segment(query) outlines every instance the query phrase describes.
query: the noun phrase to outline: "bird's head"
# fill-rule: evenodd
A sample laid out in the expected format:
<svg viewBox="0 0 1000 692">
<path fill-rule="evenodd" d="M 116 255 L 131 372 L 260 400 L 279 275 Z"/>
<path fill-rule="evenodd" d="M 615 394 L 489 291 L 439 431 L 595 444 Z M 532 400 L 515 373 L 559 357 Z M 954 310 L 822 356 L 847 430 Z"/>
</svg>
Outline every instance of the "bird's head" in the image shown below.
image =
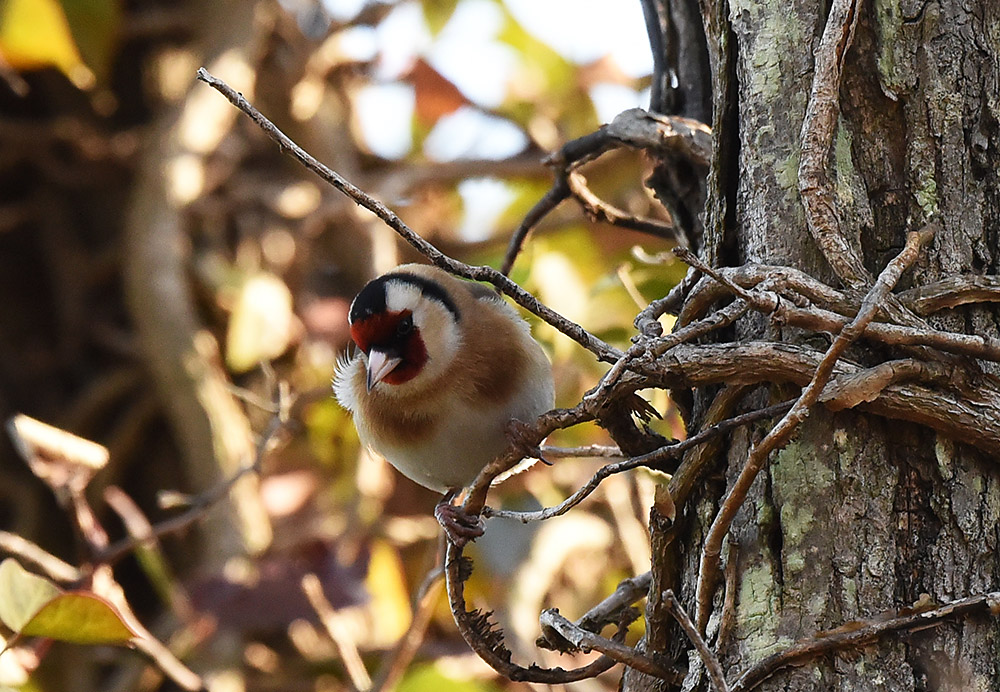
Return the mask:
<svg viewBox="0 0 1000 692">
<path fill-rule="evenodd" d="M 380 383 L 399 387 L 410 383 L 416 385 L 423 381 L 431 381 L 443 373 L 457 352 L 461 339 L 459 327 L 460 313 L 454 301 L 444 287 L 432 279 L 406 272 L 394 272 L 378 277 L 366 285 L 352 303 L 349 315 L 350 331 L 354 342 L 367 356 L 367 386 L 369 391 Z"/>
</svg>

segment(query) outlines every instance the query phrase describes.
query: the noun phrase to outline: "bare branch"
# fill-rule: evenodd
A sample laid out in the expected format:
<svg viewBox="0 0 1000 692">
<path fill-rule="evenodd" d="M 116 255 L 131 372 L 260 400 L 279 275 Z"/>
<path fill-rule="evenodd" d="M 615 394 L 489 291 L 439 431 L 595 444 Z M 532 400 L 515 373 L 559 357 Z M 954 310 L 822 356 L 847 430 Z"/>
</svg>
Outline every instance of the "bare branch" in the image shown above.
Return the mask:
<svg viewBox="0 0 1000 692">
<path fill-rule="evenodd" d="M 372 682 L 362 660 L 349 624 L 344 619 L 334 608 L 325 595 L 321 582 L 315 574 L 309 573 L 302 578 L 301 587 L 306 596 L 335 645 L 355 689 L 365 692 L 371 688 Z"/>
<path fill-rule="evenodd" d="M 596 355 L 601 360 L 612 361 L 621 356 L 620 351 L 594 336 L 580 326 L 552 310 L 500 272 L 488 266 L 471 266 L 453 259 L 422 238 L 382 203 L 348 181 L 301 148 L 256 109 L 238 92 L 203 68 L 199 68 L 197 75 L 199 79 L 218 91 L 249 117 L 284 150 L 310 170 L 361 206 L 373 213 L 415 249 L 435 265 L 451 273 L 471 280 L 489 283 L 510 297 L 522 307 L 540 318 Z"/>
<path fill-rule="evenodd" d="M 639 386 L 668 388 L 697 387 L 714 384 L 749 385 L 789 382 L 803 387 L 809 382 L 822 357 L 821 353 L 811 348 L 792 344 L 755 341 L 743 343 L 678 345 L 648 367 L 643 368 Z M 918 423 L 983 450 L 992 456 L 1000 445 L 1000 388 L 991 378 L 976 381 L 975 396 L 949 393 L 914 384 L 892 385 L 883 390 L 877 399 L 861 405 L 859 409 L 888 418 Z M 834 377 L 856 374 L 865 368 L 842 359 L 834 369 Z"/>
<path fill-rule="evenodd" d="M 578 619 L 576 623 L 579 627 L 598 633 L 603 626 L 620 622 L 620 612 L 646 596 L 651 582 L 651 572 L 644 573 L 621 581 L 614 592 Z"/>
<path fill-rule="evenodd" d="M 672 590 L 667 590 L 663 595 L 663 600 L 668 610 L 682 628 L 697 651 L 707 671 L 714 688 L 719 692 L 729 692 L 729 688 L 719 662 L 678 600 Z"/>
<path fill-rule="evenodd" d="M 560 172 L 549 191 L 529 210 L 511 237 L 500 271 L 505 276 L 509 275 L 515 261 L 530 231 L 549 213 L 570 196 L 568 178 L 565 172 Z"/>
<path fill-rule="evenodd" d="M 578 649 L 586 653 L 594 650 L 639 671 L 678 685 L 683 676 L 653 655 L 593 633 L 579 627 L 559 614 L 557 609 L 551 608 L 542 612 L 540 619 L 543 629 L 551 628 Z"/>
<path fill-rule="evenodd" d="M 624 454 L 617 446 L 595 445 L 597 444 L 574 447 L 563 447 L 544 445 L 540 448 L 544 457 L 549 460 L 564 458 L 598 457 L 605 458 L 625 458 Z"/>
<path fill-rule="evenodd" d="M 258 473 L 264 460 L 279 436 L 286 428 L 288 421 L 284 417 L 285 405 L 280 403 L 276 407 L 279 412 L 273 416 L 267 429 L 257 444 L 254 460 L 215 486 L 196 496 L 187 499 L 187 510 L 175 516 L 153 525 L 151 533 L 141 536 L 133 535 L 105 547 L 96 554 L 96 562 L 107 564 L 113 564 L 144 542 L 182 531 L 203 518 L 214 505 L 225 497 L 244 476 L 253 473 Z"/>
<path fill-rule="evenodd" d="M 634 325 L 642 336 L 655 337 L 662 335 L 662 327 L 657 319 L 664 314 L 677 314 L 682 304 L 701 276 L 700 272 L 692 266 L 683 279 L 662 298 L 653 301 L 637 315 L 634 321 Z"/>
<path fill-rule="evenodd" d="M 36 544 L 18 535 L 5 531 L 0 531 L 0 550 L 16 556 L 38 567 L 48 576 L 57 582 L 70 583 L 79 581 L 83 575 L 80 570 L 48 552 Z"/>
<path fill-rule="evenodd" d="M 445 565 L 446 581 L 451 611 L 462 637 L 478 656 L 500 674 L 515 682 L 532 682 L 552 684 L 561 684 L 595 677 L 615 665 L 615 659 L 605 655 L 585 666 L 569 670 L 558 668 L 542 668 L 534 664 L 526 668 L 511 662 L 512 653 L 504 646 L 502 632 L 490 620 L 491 613 L 468 610 L 464 599 L 464 583 L 471 573 L 471 561 L 462 554 L 463 549 L 448 541 Z"/>
<path fill-rule="evenodd" d="M 865 291 L 872 282 L 872 277 L 862 263 L 858 251 L 849 241 L 840 226 L 836 210 L 835 193 L 829 181 L 827 166 L 839 111 L 839 89 L 844 60 L 851 43 L 858 19 L 857 0 L 834 0 L 830 9 L 822 38 L 816 51 L 813 82 L 801 133 L 801 152 L 798 176 L 798 184 L 809 230 L 836 275 L 852 290 L 858 292 Z"/>
<path fill-rule="evenodd" d="M 372 692 L 381 692 L 395 689 L 407 667 L 412 660 L 424 638 L 427 628 L 431 621 L 441 594 L 441 580 L 443 576 L 443 569 L 437 565 L 426 576 L 418 591 L 416 607 L 409 627 L 394 649 L 383 664 L 375 681 L 372 686 Z"/>
<path fill-rule="evenodd" d="M 826 653 L 861 646 L 891 632 L 906 631 L 916 631 L 937 626 L 947 619 L 982 613 L 994 616 L 1000 615 L 1000 592 L 993 592 L 952 602 L 935 609 L 900 614 L 895 617 L 848 623 L 836 629 L 818 633 L 813 637 L 799 642 L 785 650 L 767 657 L 744 672 L 731 687 L 731 692 L 748 692 L 782 669 Z"/>
<path fill-rule="evenodd" d="M 577 171 L 573 171 L 569 173 L 567 181 L 573 197 L 578 201 L 589 218 L 593 221 L 602 221 L 609 224 L 642 232 L 661 238 L 678 242 L 683 242 L 682 238 L 677 235 L 674 224 L 653 219 L 634 216 L 604 201 L 591 191 L 584 176 Z"/>
<path fill-rule="evenodd" d="M 595 491 L 602 481 L 610 476 L 640 467 L 658 468 L 667 460 L 678 458 L 690 449 L 740 426 L 781 415 L 791 407 L 792 402 L 785 402 L 773 406 L 739 415 L 714 425 L 685 440 L 658 449 L 646 454 L 604 466 L 582 486 L 560 504 L 540 510 L 529 511 L 500 510 L 487 507 L 483 507 L 483 516 L 490 518 L 501 518 L 516 519 L 524 523 L 544 520 L 563 515 Z"/>
<path fill-rule="evenodd" d="M 981 275 L 979 276 L 961 276 L 949 277 L 933 283 L 910 289 L 899 294 L 900 300 L 919 315 L 925 316 L 941 310 L 957 307 L 965 304 L 1000 301 L 1000 276 L 992 275 Z"/>
</svg>

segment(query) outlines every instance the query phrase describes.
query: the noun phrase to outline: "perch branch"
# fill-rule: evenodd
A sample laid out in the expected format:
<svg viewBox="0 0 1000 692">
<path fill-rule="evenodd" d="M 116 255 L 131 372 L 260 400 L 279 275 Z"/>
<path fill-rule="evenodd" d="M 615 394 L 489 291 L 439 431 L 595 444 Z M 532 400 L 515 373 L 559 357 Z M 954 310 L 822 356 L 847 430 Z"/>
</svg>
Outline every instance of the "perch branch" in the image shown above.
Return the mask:
<svg viewBox="0 0 1000 692">
<path fill-rule="evenodd" d="M 197 77 L 223 95 L 235 106 L 252 119 L 259 128 L 300 163 L 358 204 L 373 213 L 404 240 L 435 265 L 455 275 L 472 280 L 490 283 L 517 303 L 593 353 L 600 359 L 611 362 L 621 356 L 620 351 L 592 335 L 582 327 L 552 310 L 500 272 L 488 266 L 472 266 L 453 259 L 422 238 L 381 202 L 354 185 L 301 148 L 255 108 L 238 92 L 203 68 L 198 68 Z"/>
<path fill-rule="evenodd" d="M 515 682 L 530 682 L 550 684 L 562 684 L 595 677 L 611 668 L 617 662 L 613 658 L 603 655 L 588 665 L 570 670 L 559 668 L 542 668 L 534 664 L 524 667 L 512 662 L 510 650 L 504 646 L 503 632 L 490 621 L 491 613 L 467 610 L 464 594 L 464 583 L 471 573 L 472 561 L 462 555 L 463 548 L 447 541 L 445 566 L 446 582 L 451 611 L 462 637 L 478 656 L 500 674 Z"/>
</svg>

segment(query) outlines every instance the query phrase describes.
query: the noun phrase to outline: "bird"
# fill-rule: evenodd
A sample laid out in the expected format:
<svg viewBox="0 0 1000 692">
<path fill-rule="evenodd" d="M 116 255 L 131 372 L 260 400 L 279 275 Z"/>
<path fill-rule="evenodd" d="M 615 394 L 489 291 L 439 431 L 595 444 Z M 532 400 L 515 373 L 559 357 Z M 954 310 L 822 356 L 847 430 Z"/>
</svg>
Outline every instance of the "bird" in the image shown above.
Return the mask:
<svg viewBox="0 0 1000 692">
<path fill-rule="evenodd" d="M 357 352 L 338 361 L 333 386 L 337 402 L 351 413 L 361 442 L 418 484 L 445 494 L 434 513 L 452 541 L 461 545 L 483 533 L 479 518 L 463 516 L 450 502 L 489 463 L 518 441 L 518 431 L 554 406 L 554 385 L 551 365 L 543 349 L 531 335 L 528 323 L 491 287 L 458 278 L 432 265 L 404 264 L 368 282 L 355 297 L 349 309 L 349 330 Z M 538 458 L 537 449 L 522 445 L 522 450 Z"/>
</svg>

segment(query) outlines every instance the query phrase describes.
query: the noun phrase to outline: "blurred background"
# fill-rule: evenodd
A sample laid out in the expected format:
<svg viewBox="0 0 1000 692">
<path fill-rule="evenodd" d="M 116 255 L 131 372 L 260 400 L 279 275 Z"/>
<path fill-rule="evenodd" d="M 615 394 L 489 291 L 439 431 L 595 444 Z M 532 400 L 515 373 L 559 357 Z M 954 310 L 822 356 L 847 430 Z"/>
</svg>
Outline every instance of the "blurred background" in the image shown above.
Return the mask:
<svg viewBox="0 0 1000 692">
<path fill-rule="evenodd" d="M 231 84 L 307 151 L 392 208 L 417 232 L 457 259 L 499 267 L 510 235 L 553 182 L 541 159 L 626 109 L 647 104 L 652 62 L 639 0 L 188 1 L 178 0 L 0 0 L 0 418 L 25 413 L 105 445 L 111 459 L 86 490 L 112 541 L 127 532 L 105 497 L 119 487 L 154 525 L 175 514 L 163 492 L 202 494 L 256 458 L 259 439 L 273 422 L 278 382 L 291 390 L 290 420 L 258 476 L 245 478 L 193 528 L 171 535 L 141 560 L 129 553 L 114 571 L 139 619 L 217 690 L 346 690 L 384 682 L 391 661 L 403 661 L 394 678 L 405 691 L 526 689 L 498 677 L 471 653 L 456 631 L 440 587 L 424 579 L 437 562 L 439 529 L 430 512 L 438 499 L 360 449 L 351 421 L 330 396 L 335 357 L 346 348 L 348 301 L 368 279 L 416 256 L 376 219 L 287 157 L 221 95 L 193 78 L 200 65 Z M 553 605 L 574 619 L 650 563 L 646 520 L 657 478 L 637 473 L 609 479 L 581 508 L 538 526 L 494 519 L 468 553 L 477 561 L 467 592 L 472 605 L 493 609 L 520 661 L 571 667 L 579 662 L 535 649 L 539 610 Z M 665 256 L 670 241 L 589 220 L 579 206 L 567 201 L 536 226 L 511 276 L 553 308 L 622 349 L 628 345 L 635 313 L 684 274 Z M 143 656 L 122 648 L 54 644 L 30 664 L 0 664 L 0 690 L 166 690 L 178 688 Z M 69 516 L 3 437 L 0 441 L 0 529 L 29 539 L 77 566 L 90 560 Z M 558 503 L 602 466 L 599 458 L 567 458 L 513 477 L 492 495 L 490 505 L 528 509 Z M 604 200 L 639 217 L 668 218 L 643 184 L 650 168 L 640 153 L 619 149 L 583 169 L 592 190 Z M 533 320 L 535 334 L 554 362 L 559 406 L 576 404 L 605 368 L 568 338 Z M 336 642 L 301 589 L 304 576 L 314 574 L 342 629 Z M 556 434 L 549 445 L 608 444 L 597 427 L 582 426 Z M 663 392 L 650 393 L 664 435 L 684 434 Z M 574 689 L 615 689 L 621 672 L 616 669 Z M 409 630 L 412 654 L 399 657 L 398 641 Z"/>
</svg>

